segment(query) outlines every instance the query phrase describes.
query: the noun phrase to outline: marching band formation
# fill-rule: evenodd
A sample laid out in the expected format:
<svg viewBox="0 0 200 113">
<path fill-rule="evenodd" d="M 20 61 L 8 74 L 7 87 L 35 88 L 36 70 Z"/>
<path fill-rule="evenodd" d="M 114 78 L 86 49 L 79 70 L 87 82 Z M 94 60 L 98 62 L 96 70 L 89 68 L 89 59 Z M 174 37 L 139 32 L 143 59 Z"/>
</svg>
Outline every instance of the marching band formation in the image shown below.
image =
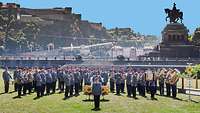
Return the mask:
<svg viewBox="0 0 200 113">
<path fill-rule="evenodd" d="M 146 97 L 146 93 L 151 93 L 151 99 L 156 99 L 155 96 L 158 88 L 161 95 L 165 95 L 165 86 L 166 88 L 166 95 L 171 97 L 171 93 L 173 98 L 176 98 L 177 91 L 177 87 L 176 85 L 179 78 L 177 75 L 178 70 L 174 69 L 167 69 L 163 68 L 157 69 L 142 69 L 131 67 L 132 66 L 118 67 L 119 68 L 113 67 L 109 69 L 100 67 L 96 68 L 97 67 L 75 66 L 68 66 L 64 67 L 55 68 L 57 67 L 47 68 L 37 68 L 39 67 L 31 68 L 21 68 L 17 67 L 12 77 L 10 73 L 9 73 L 7 67 L 3 73 L 3 77 L 5 88 L 5 93 L 8 93 L 9 89 L 9 84 L 12 78 L 14 81 L 14 90 L 18 93 L 17 98 L 35 92 L 37 93 L 37 99 L 45 95 L 49 95 L 55 93 L 57 89 L 60 93 L 64 93 L 64 98 L 68 98 L 72 96 L 78 96 L 82 90 L 84 86 L 92 86 L 92 93 L 98 93 L 98 95 L 101 95 L 101 91 L 97 92 L 94 83 L 100 83 L 100 86 L 104 86 L 109 87 L 111 93 L 116 93 L 116 95 L 121 95 L 121 93 L 125 93 L 125 87 L 127 92 L 126 92 L 128 97 L 132 97 L 137 99 L 136 95 L 138 90 L 139 95 Z"/>
</svg>

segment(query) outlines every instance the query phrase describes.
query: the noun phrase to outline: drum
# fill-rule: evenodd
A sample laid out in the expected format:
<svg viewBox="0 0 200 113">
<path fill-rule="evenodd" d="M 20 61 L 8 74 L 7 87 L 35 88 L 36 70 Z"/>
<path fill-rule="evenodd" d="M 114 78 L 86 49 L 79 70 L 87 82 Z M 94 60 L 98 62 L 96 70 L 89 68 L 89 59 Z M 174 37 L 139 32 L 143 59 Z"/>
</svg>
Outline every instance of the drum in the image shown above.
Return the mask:
<svg viewBox="0 0 200 113">
<path fill-rule="evenodd" d="M 102 86 L 102 95 L 108 95 L 109 93 L 109 87 L 107 86 Z"/>
<path fill-rule="evenodd" d="M 84 94 L 87 95 L 91 95 L 92 93 L 92 87 L 89 85 L 85 85 L 84 88 Z"/>
</svg>

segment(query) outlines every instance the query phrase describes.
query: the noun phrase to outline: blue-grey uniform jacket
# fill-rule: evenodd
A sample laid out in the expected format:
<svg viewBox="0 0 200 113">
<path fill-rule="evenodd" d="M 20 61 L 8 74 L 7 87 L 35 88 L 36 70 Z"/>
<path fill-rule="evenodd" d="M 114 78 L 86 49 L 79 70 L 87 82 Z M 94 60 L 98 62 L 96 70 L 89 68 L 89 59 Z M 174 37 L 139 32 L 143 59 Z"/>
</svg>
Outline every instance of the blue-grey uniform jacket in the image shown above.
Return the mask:
<svg viewBox="0 0 200 113">
<path fill-rule="evenodd" d="M 26 84 L 28 83 L 28 73 L 23 73 L 23 83 Z"/>
<path fill-rule="evenodd" d="M 138 83 L 137 74 L 134 73 L 132 77 L 131 78 L 131 86 L 135 86 L 136 87 Z"/>
<path fill-rule="evenodd" d="M 21 73 L 19 72 L 17 75 L 16 73 L 15 80 L 17 84 L 22 84 L 23 82 L 23 77 Z"/>
<path fill-rule="evenodd" d="M 46 78 L 44 73 L 40 73 L 40 74 L 42 81 L 42 85 L 45 85 L 46 83 Z"/>
<path fill-rule="evenodd" d="M 4 71 L 3 74 L 3 79 L 5 82 L 9 82 L 10 80 L 11 79 L 12 79 L 11 75 L 6 71 Z"/>
<path fill-rule="evenodd" d="M 140 81 L 138 81 L 141 86 L 146 86 L 145 75 L 143 74 L 141 75 L 140 73 L 139 77 L 140 75 L 139 80 Z"/>
<path fill-rule="evenodd" d="M 16 70 L 15 69 L 13 76 L 13 78 L 15 81 L 20 72 Z"/>
<path fill-rule="evenodd" d="M 107 83 L 108 82 L 108 78 L 109 78 L 108 72 L 102 72 L 101 75 L 104 81 L 104 83 Z"/>
<path fill-rule="evenodd" d="M 128 73 L 126 77 L 126 83 L 127 85 L 131 85 L 132 73 Z"/>
<path fill-rule="evenodd" d="M 53 72 L 51 72 L 52 77 L 52 81 L 55 82 L 57 81 L 57 74 L 54 70 Z"/>
<path fill-rule="evenodd" d="M 70 77 L 69 73 L 65 72 L 63 73 L 64 77 L 64 82 L 66 86 L 70 86 Z"/>
<path fill-rule="evenodd" d="M 48 72 L 45 74 L 46 78 L 46 83 L 52 83 L 53 82 L 52 77 L 50 72 Z"/>
<path fill-rule="evenodd" d="M 90 75 L 87 71 L 86 73 L 84 73 L 83 79 L 84 77 L 84 82 L 85 84 L 89 84 L 90 82 Z"/>
<path fill-rule="evenodd" d="M 81 77 L 80 78 L 80 73 L 78 72 L 76 72 L 72 75 L 74 75 L 74 82 L 76 83 L 80 83 Z"/>
<path fill-rule="evenodd" d="M 69 73 L 70 79 L 70 85 L 74 85 L 75 84 L 74 79 L 74 75 L 71 73 Z"/>
<path fill-rule="evenodd" d="M 64 72 L 63 71 L 59 71 L 57 74 L 58 79 L 62 82 L 64 81 L 63 74 Z"/>
<path fill-rule="evenodd" d="M 36 74 L 35 78 L 36 82 L 36 86 L 41 86 L 42 85 L 42 81 L 41 74 L 37 73 L 39 74 Z"/>
<path fill-rule="evenodd" d="M 93 83 L 92 86 L 92 94 L 95 95 L 101 95 L 101 91 L 102 93 L 101 88 L 102 84 L 99 82 L 97 83 Z"/>
<path fill-rule="evenodd" d="M 116 84 L 121 84 L 122 78 L 120 74 L 121 73 L 117 73 L 116 72 L 115 77 Z"/>
</svg>

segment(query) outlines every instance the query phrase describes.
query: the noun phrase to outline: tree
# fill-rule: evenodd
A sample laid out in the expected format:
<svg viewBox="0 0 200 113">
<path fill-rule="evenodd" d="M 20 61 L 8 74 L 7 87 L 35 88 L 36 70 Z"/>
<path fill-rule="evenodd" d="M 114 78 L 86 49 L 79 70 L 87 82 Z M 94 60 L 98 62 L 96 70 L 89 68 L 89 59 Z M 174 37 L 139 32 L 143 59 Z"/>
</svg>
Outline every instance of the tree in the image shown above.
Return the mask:
<svg viewBox="0 0 200 113">
<path fill-rule="evenodd" d="M 200 28 L 197 28 L 195 31 L 193 38 L 192 36 L 192 41 L 195 45 L 200 46 Z"/>
</svg>

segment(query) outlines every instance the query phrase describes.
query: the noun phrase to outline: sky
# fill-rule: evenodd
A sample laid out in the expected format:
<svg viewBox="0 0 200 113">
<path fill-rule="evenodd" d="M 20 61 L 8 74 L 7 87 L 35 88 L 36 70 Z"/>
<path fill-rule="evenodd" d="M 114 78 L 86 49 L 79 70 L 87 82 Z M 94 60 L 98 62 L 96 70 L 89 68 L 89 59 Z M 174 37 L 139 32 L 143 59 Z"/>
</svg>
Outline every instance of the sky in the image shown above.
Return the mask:
<svg viewBox="0 0 200 113">
<path fill-rule="evenodd" d="M 65 7 L 73 7 L 73 13 L 78 13 L 82 14 L 82 20 L 88 20 L 92 22 L 97 22 L 97 23 L 101 22 L 106 28 L 125 27 L 130 27 L 136 32 L 140 32 L 141 34 L 145 34 L 161 36 L 161 32 L 167 23 L 166 23 L 165 19 L 166 15 L 164 11 L 165 8 L 172 8 L 175 1 L 177 6 L 180 10 L 184 12 L 184 18 L 183 22 L 187 27 L 192 34 L 196 28 L 200 26 L 200 17 L 199 13 L 200 9 L 200 0 L 0 0 L 1 2 L 5 3 L 9 2 L 13 2 L 20 3 L 21 7 L 30 8 L 42 8 Z"/>
</svg>

